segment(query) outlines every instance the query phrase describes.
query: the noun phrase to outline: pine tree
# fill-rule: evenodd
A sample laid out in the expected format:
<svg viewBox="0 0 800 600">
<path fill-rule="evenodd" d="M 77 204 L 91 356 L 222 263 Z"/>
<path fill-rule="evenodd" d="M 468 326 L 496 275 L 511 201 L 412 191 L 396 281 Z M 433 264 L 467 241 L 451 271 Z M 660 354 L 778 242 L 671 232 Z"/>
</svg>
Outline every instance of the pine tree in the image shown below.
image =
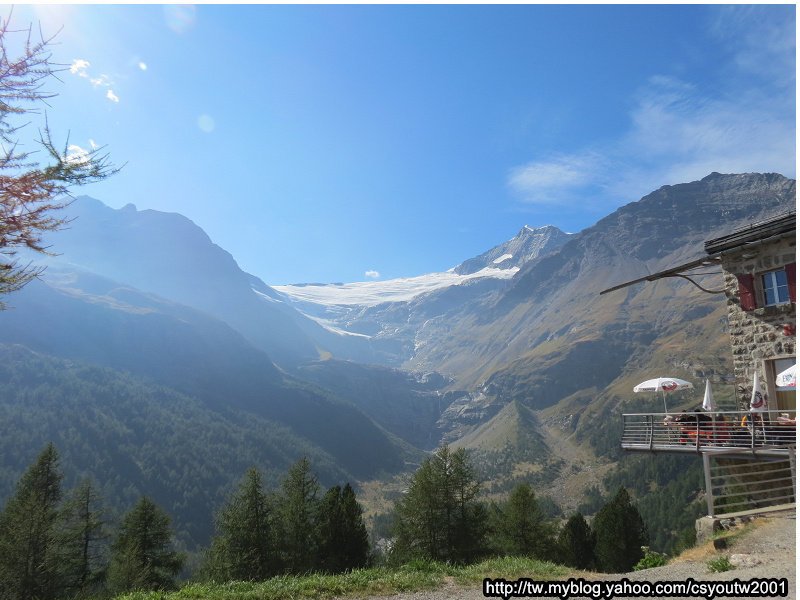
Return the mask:
<svg viewBox="0 0 800 600">
<path fill-rule="evenodd" d="M 60 569 L 63 575 L 65 589 L 73 597 L 81 597 L 101 586 L 105 578 L 106 566 L 104 547 L 107 537 L 102 516 L 101 499 L 95 486 L 87 479 L 80 483 L 78 487 L 73 491 L 62 512 L 64 524 L 60 536 Z"/>
<path fill-rule="evenodd" d="M 400 560 L 421 557 L 445 561 L 468 562 L 484 552 L 486 533 L 486 510 L 477 500 L 478 486 L 464 448 L 451 453 L 447 446 L 443 446 L 431 457 L 425 460 L 413 477 L 406 495 L 395 507 L 395 532 L 396 538 L 393 555 Z"/>
<path fill-rule="evenodd" d="M 520 484 L 513 490 L 508 499 L 501 507 L 495 535 L 497 549 L 508 555 L 527 556 L 545 560 L 552 560 L 555 545 L 553 527 L 546 521 L 530 484 Z"/>
<path fill-rule="evenodd" d="M 109 570 L 109 588 L 116 593 L 135 590 L 167 590 L 175 587 L 175 578 L 183 565 L 185 558 L 172 549 L 172 535 L 169 516 L 147 497 L 142 497 L 130 512 L 124 517 L 118 535 L 112 546 L 111 564 Z"/>
<path fill-rule="evenodd" d="M 369 538 L 362 516 L 363 510 L 357 501 L 353 490 L 348 482 L 343 489 L 338 485 L 327 491 L 320 504 L 318 529 L 319 543 L 319 566 L 323 571 L 335 573 L 366 566 L 369 558 Z"/>
<path fill-rule="evenodd" d="M 297 573 L 309 572 L 316 567 L 318 547 L 316 520 L 318 512 L 318 502 L 319 485 L 316 477 L 312 472 L 309 460 L 305 457 L 290 468 L 282 484 L 282 490 L 278 502 L 278 511 L 280 522 L 281 547 L 284 567 L 288 572 Z"/>
<path fill-rule="evenodd" d="M 449 551 L 450 559 L 460 563 L 472 562 L 486 552 L 486 539 L 488 531 L 487 525 L 488 517 L 485 506 L 477 500 L 480 487 L 465 449 L 461 448 L 450 454 L 451 463 L 449 467 L 442 460 L 443 475 L 452 479 L 451 489 L 453 496 L 454 511 L 452 517 L 451 532 L 449 536 L 451 543 Z"/>
<path fill-rule="evenodd" d="M 36 461 L 20 479 L 15 495 L 9 500 L 0 516 L 0 597 L 4 600 L 49 600 L 57 597 L 61 590 L 62 584 L 58 567 L 58 551 L 59 504 L 62 495 L 61 488 L 62 475 L 59 470 L 57 453 L 52 443 L 41 452 Z"/>
<path fill-rule="evenodd" d="M 596 539 L 595 552 L 597 567 L 603 572 L 620 573 L 629 571 L 643 556 L 642 546 L 648 545 L 648 538 L 645 526 L 638 509 L 632 504 L 629 494 L 624 487 L 620 487 L 615 497 L 598 512 L 593 521 L 593 529 Z"/>
<path fill-rule="evenodd" d="M 414 474 L 405 495 L 395 506 L 394 530 L 395 540 L 392 549 L 392 556 L 401 562 L 420 557 L 438 559 L 442 556 L 441 524 L 437 484 L 431 459 L 427 458 L 420 466 Z"/>
<path fill-rule="evenodd" d="M 237 580 L 242 581 L 262 581 L 274 575 L 279 571 L 272 528 L 272 508 L 263 489 L 261 474 L 256 468 L 251 468 L 246 474 L 238 490 L 222 510 L 217 519 L 218 534 L 214 539 L 204 568 L 207 578 L 219 581 Z"/>
<path fill-rule="evenodd" d="M 564 564 L 581 569 L 589 569 L 594 563 L 595 538 L 583 515 L 578 511 L 570 517 L 559 533 L 558 544 L 560 559 Z"/>
</svg>

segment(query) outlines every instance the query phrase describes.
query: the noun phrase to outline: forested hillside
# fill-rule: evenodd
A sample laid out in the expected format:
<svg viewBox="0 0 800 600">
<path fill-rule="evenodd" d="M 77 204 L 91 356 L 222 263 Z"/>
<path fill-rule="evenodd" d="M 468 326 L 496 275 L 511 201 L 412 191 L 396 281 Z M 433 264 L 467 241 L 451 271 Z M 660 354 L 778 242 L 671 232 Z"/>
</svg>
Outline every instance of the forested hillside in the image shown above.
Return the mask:
<svg viewBox="0 0 800 600">
<path fill-rule="evenodd" d="M 263 471 L 267 487 L 275 488 L 281 473 L 302 456 L 308 456 L 325 484 L 343 483 L 357 478 L 343 466 L 347 461 L 321 449 L 312 432 L 309 438 L 302 437 L 285 425 L 234 405 L 212 408 L 200 400 L 161 385 L 119 371 L 51 357 L 17 346 L 2 344 L 0 352 L 0 495 L 8 499 L 20 474 L 45 444 L 54 442 L 62 455 L 67 485 L 73 485 L 85 475 L 96 480 L 108 506 L 118 515 L 140 495 L 147 494 L 173 515 L 178 538 L 188 549 L 207 543 L 213 527 L 213 512 L 243 473 L 254 465 Z M 378 457 L 378 446 L 372 446 L 373 458 Z"/>
</svg>

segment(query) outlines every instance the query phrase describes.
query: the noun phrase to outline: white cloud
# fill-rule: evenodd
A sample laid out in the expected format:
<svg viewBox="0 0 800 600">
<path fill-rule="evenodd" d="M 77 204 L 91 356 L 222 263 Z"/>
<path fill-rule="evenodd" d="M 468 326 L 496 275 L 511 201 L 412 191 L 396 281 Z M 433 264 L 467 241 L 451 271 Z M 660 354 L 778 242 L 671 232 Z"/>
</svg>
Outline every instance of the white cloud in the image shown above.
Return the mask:
<svg viewBox="0 0 800 600">
<path fill-rule="evenodd" d="M 88 162 L 89 158 L 90 152 L 83 148 L 77 145 L 68 145 L 66 157 L 66 162 L 71 163 L 79 164 L 83 163 Z"/>
<path fill-rule="evenodd" d="M 74 59 L 69 69 L 70 73 L 82 77 L 88 77 L 86 70 L 90 65 L 91 63 L 84 59 Z"/>
<path fill-rule="evenodd" d="M 553 156 L 512 169 L 509 175 L 508 183 L 523 199 L 526 203 L 541 204 L 554 204 L 562 201 L 563 191 L 568 188 L 579 188 L 588 184 L 596 179 L 604 160 L 600 155 L 590 151 L 578 154 Z"/>
<path fill-rule="evenodd" d="M 146 63 L 142 61 L 139 61 L 137 65 L 140 70 L 142 71 L 146 71 L 148 67 Z"/>
<path fill-rule="evenodd" d="M 760 8 L 735 7 L 724 10 L 713 31 L 719 36 L 735 37 L 739 31 L 745 41 L 732 47 L 736 53 L 731 62 L 719 66 L 725 74 L 725 85 L 705 88 L 703 80 L 689 81 L 671 75 L 655 74 L 645 81 L 632 99 L 628 129 L 615 138 L 591 143 L 571 153 L 545 156 L 510 170 L 507 181 L 509 187 L 526 205 L 560 203 L 585 206 L 587 202 L 609 205 L 637 199 L 662 185 L 693 181 L 711 173 L 776 172 L 794 178 L 796 168 L 795 131 L 794 25 L 776 23 L 775 12 L 762 22 L 757 19 L 753 26 L 762 37 L 744 31 L 736 19 L 743 19 L 742 23 L 752 23 L 752 11 L 761 16 Z M 754 74 L 755 63 L 766 65 L 760 74 Z"/>
<path fill-rule="evenodd" d="M 119 97 L 115 94 L 113 90 L 109 89 L 106 94 L 106 98 L 113 102 L 118 103 L 119 103 Z"/>
<path fill-rule="evenodd" d="M 93 139 L 89 139 L 89 143 L 92 150 L 95 150 L 99 148 L 99 145 Z"/>
<path fill-rule="evenodd" d="M 378 271 L 374 270 L 366 270 L 364 274 L 366 278 L 376 279 L 380 277 L 380 273 Z"/>
</svg>

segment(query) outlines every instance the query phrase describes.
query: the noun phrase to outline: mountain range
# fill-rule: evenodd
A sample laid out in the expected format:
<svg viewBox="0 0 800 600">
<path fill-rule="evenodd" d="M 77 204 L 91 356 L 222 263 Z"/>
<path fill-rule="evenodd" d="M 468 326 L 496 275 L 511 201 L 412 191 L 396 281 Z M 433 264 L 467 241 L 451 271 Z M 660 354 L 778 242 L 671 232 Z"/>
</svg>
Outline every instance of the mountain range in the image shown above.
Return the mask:
<svg viewBox="0 0 800 600">
<path fill-rule="evenodd" d="M 514 482 L 527 481 L 548 489 L 561 508 L 575 508 L 587 488 L 612 469 L 618 457 L 618 412 L 635 401 L 638 413 L 649 401 L 630 397 L 633 385 L 660 373 L 700 382 L 709 377 L 722 404 L 733 395 L 724 301 L 677 279 L 641 284 L 600 296 L 602 290 L 702 255 L 704 241 L 740 226 L 794 208 L 796 182 L 777 174 L 712 174 L 699 181 L 665 186 L 621 208 L 579 233 L 569 234 L 551 226 L 523 227 L 516 236 L 444 272 L 399 280 L 272 287 L 237 266 L 235 259 L 185 216 L 126 206 L 118 211 L 88 197 L 77 198 L 68 208 L 71 225 L 48 240 L 59 255 L 44 259 L 45 276 L 7 299 L 10 309 L 0 313 L 0 447 L 0 501 L 9 495 L 19 474 L 47 441 L 53 440 L 64 456 L 68 482 L 86 474 L 96 478 L 112 506 L 122 511 L 138 493 L 149 493 L 174 516 L 183 544 L 191 549 L 209 540 L 213 512 L 249 466 L 260 466 L 273 486 L 288 464 L 309 455 L 324 484 L 384 482 L 387 491 L 441 442 L 469 448 L 490 493 L 502 494 Z M 719 287 L 720 274 L 701 275 L 710 287 Z M 687 407 L 698 400 L 687 394 L 674 401 Z"/>
</svg>

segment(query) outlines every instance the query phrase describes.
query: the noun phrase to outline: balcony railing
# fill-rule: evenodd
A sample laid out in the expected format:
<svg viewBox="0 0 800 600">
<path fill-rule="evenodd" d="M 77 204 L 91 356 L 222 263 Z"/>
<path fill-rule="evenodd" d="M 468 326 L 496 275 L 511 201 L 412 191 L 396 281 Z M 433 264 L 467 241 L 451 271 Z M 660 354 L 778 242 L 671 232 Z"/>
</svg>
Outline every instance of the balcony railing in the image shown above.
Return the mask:
<svg viewBox="0 0 800 600">
<path fill-rule="evenodd" d="M 713 413 L 684 412 L 680 413 L 643 413 L 623 415 L 623 431 L 621 445 L 623 449 L 637 451 L 684 452 L 703 452 L 723 450 L 728 454 L 738 451 L 765 456 L 784 456 L 788 454 L 788 448 L 796 443 L 796 411 L 780 411 L 757 413 L 746 411 L 726 411 Z"/>
</svg>

